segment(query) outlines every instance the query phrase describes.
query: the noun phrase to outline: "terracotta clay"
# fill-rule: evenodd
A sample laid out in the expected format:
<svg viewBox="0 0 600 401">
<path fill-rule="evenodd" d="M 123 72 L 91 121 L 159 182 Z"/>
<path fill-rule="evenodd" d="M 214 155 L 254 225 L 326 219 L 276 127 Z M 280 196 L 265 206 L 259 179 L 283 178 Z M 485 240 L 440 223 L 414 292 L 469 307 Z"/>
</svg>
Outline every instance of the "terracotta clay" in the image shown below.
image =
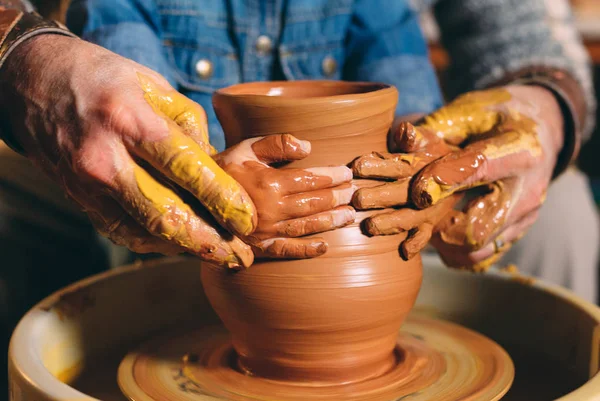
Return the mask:
<svg viewBox="0 0 600 401">
<path fill-rule="evenodd" d="M 118 383 L 124 394 L 131 400 L 144 401 L 164 400 L 209 401 L 225 400 L 234 401 L 269 400 L 302 401 L 308 400 L 331 401 L 389 401 L 407 399 L 414 401 L 484 401 L 493 401 L 501 399 L 512 384 L 515 371 L 511 358 L 500 346 L 481 334 L 449 322 L 417 316 L 409 316 L 396 339 L 396 363 L 386 372 L 374 379 L 340 386 L 334 383 L 295 383 L 245 375 L 243 371 L 232 369 L 230 365 L 234 353 L 226 331 L 220 326 L 182 327 L 153 338 L 127 354 L 120 364 L 118 371 Z"/>
<path fill-rule="evenodd" d="M 202 268 L 203 285 L 213 307 L 231 333 L 241 369 L 262 377 L 299 381 L 350 383 L 381 375 L 395 364 L 394 346 L 401 324 L 415 302 L 422 281 L 422 269 L 420 256 L 404 263 L 399 256 L 398 246 L 405 234 L 371 237 L 362 233 L 360 222 L 374 212 L 358 212 L 354 223 L 340 229 L 319 234 L 328 244 L 327 254 L 315 259 L 276 261 L 258 261 L 248 270 L 233 272 L 206 264 Z M 214 107 L 226 133 L 228 148 L 247 138 L 286 132 L 311 143 L 311 151 L 307 158 L 287 164 L 284 168 L 346 165 L 368 150 L 385 152 L 388 132 L 393 119 L 398 93 L 395 88 L 376 83 L 317 82 L 296 81 L 242 84 L 217 91 L 213 98 Z M 377 181 L 355 180 L 354 185 L 361 187 L 381 184 Z"/>
</svg>

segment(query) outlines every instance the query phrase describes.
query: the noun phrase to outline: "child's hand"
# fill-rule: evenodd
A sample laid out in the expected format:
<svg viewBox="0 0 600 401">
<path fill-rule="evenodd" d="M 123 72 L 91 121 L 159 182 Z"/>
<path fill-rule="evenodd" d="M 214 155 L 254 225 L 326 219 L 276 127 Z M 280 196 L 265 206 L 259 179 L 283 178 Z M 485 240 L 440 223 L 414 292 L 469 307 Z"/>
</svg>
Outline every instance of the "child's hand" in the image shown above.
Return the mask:
<svg viewBox="0 0 600 401">
<path fill-rule="evenodd" d="M 258 218 L 257 229 L 243 240 L 252 246 L 257 257 L 280 258 L 309 258 L 319 256 L 327 251 L 327 243 L 321 238 L 297 238 L 303 236 L 323 232 L 341 227 L 353 222 L 355 218 L 355 211 L 349 204 L 352 198 L 354 190 L 350 182 L 352 178 L 352 171 L 345 166 L 302 169 L 275 169 L 270 164 L 304 159 L 310 152 L 310 142 L 299 140 L 289 134 L 283 134 L 246 140 L 214 157 L 226 172 L 240 183 L 249 194 L 256 207 Z"/>
</svg>

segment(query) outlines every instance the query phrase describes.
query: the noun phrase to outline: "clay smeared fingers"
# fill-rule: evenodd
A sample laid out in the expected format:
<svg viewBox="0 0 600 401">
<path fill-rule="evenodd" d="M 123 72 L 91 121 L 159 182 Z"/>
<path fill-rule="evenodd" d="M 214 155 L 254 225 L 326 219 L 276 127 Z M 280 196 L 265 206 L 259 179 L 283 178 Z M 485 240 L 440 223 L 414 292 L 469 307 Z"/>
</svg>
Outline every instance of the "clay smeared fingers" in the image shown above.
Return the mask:
<svg viewBox="0 0 600 401">
<path fill-rule="evenodd" d="M 382 213 L 365 219 L 364 224 L 367 233 L 371 235 L 392 235 L 408 231 L 425 223 L 429 223 L 435 225 L 447 215 L 458 202 L 461 196 L 453 196 L 438 204 L 430 208 L 423 210 L 418 210 L 407 208 L 400 209 L 395 211 Z"/>
<path fill-rule="evenodd" d="M 425 138 L 413 124 L 407 121 L 402 121 L 394 126 L 391 133 L 390 152 L 405 152 L 409 153 L 416 152 L 422 149 L 426 144 Z"/>
<path fill-rule="evenodd" d="M 406 178 L 390 183 L 386 183 L 372 187 L 364 187 L 357 190 L 354 194 L 352 201 L 352 205 L 359 210 L 363 210 L 401 206 L 405 205 L 409 202 L 408 195 L 410 183 L 410 179 Z"/>
<path fill-rule="evenodd" d="M 528 214 L 515 224 L 509 226 L 502 231 L 487 244 L 482 249 L 469 253 L 467 248 L 461 245 L 449 243 L 437 233 L 432 236 L 431 243 L 438 251 L 443 261 L 448 267 L 457 268 L 478 272 L 485 271 L 502 257 L 511 247 L 515 242 L 519 240 L 538 218 L 539 211 L 535 210 Z M 494 240 L 499 239 L 503 244 L 502 249 L 497 250 Z"/>
<path fill-rule="evenodd" d="M 494 238 L 483 248 L 470 254 L 469 259 L 476 263 L 482 262 L 490 258 L 498 251 L 501 253 L 507 252 L 515 242 L 519 240 L 536 221 L 539 215 L 539 210 L 534 210 L 525 216 L 520 220 L 514 224 L 510 225 Z M 494 241 L 496 239 L 503 243 L 502 249 L 497 250 Z"/>
<path fill-rule="evenodd" d="M 109 239 L 117 245 L 124 246 L 134 252 L 142 254 L 147 253 L 155 253 L 169 256 L 184 253 L 188 250 L 173 243 L 168 242 L 158 237 L 152 235 L 143 228 L 130 216 L 126 214 L 116 219 L 108 220 L 106 214 L 100 215 L 90 211 L 88 214 L 93 225 L 99 233 Z"/>
<path fill-rule="evenodd" d="M 342 184 L 352 181 L 352 172 L 347 166 L 337 166 L 335 167 L 323 167 L 300 169 L 289 169 L 279 170 L 280 176 L 279 181 L 281 184 L 281 193 L 287 195 L 319 190 L 335 187 Z"/>
<path fill-rule="evenodd" d="M 332 188 L 297 194 L 288 195 L 282 200 L 280 211 L 281 219 L 284 220 L 310 216 L 319 213 L 331 210 L 339 206 L 348 205 L 351 201 L 355 191 L 354 187 L 349 183 Z"/>
<path fill-rule="evenodd" d="M 276 236 L 279 236 L 292 238 L 319 233 L 343 227 L 355 221 L 356 214 L 353 208 L 348 206 L 342 206 L 335 209 L 305 217 L 280 222 L 275 225 Z"/>
<path fill-rule="evenodd" d="M 510 126 L 503 126 L 498 130 L 505 130 L 490 137 L 472 143 L 461 150 L 450 153 L 434 161 L 418 173 L 411 188 L 411 199 L 418 208 L 427 208 L 454 193 L 506 178 L 515 177 L 525 172 L 539 161 L 542 150 L 537 136 L 530 132 L 522 132 L 518 130 L 512 130 Z"/>
<path fill-rule="evenodd" d="M 465 233 L 466 246 L 471 251 L 475 251 L 488 244 L 493 237 L 507 224 L 507 218 L 511 215 L 514 204 L 513 197 L 518 180 L 513 179 L 507 179 L 494 182 L 488 186 L 488 192 L 471 200 L 464 209 L 465 221 L 464 229 Z"/>
<path fill-rule="evenodd" d="M 410 231 L 406 239 L 402 243 L 400 247 L 400 255 L 405 260 L 410 260 L 422 250 L 426 247 L 432 236 L 433 230 L 433 225 L 430 223 L 425 223 Z"/>
<path fill-rule="evenodd" d="M 374 152 L 360 157 L 353 161 L 351 165 L 352 171 L 355 177 L 378 179 L 397 179 L 411 176 L 427 163 L 421 159 L 421 155 L 411 154 L 393 154 Z"/>
<path fill-rule="evenodd" d="M 280 134 L 278 135 L 271 135 L 264 137 L 259 140 L 252 143 L 251 147 L 258 159 L 263 162 L 268 164 L 289 161 L 300 160 L 306 157 L 310 153 L 311 147 L 310 142 L 298 139 L 289 134 Z"/>
<path fill-rule="evenodd" d="M 253 255 L 250 247 L 237 238 L 222 230 L 215 228 L 216 222 L 209 223 L 193 211 L 175 192 L 161 184 L 147 172 L 137 165 L 133 165 L 132 169 L 121 173 L 116 179 L 117 186 L 120 190 L 111 192 L 111 196 L 146 230 L 153 235 L 167 241 L 177 244 L 196 256 L 219 265 L 227 266 L 232 268 L 249 267 L 253 261 Z"/>
<path fill-rule="evenodd" d="M 168 118 L 172 120 L 209 155 L 214 155 L 216 151 L 209 141 L 207 116 L 205 110 L 198 104 L 172 88 L 166 88 L 160 85 L 150 77 L 142 74 L 138 74 L 139 81 L 145 93 L 145 99 L 159 114 L 163 114 Z"/>
<path fill-rule="evenodd" d="M 305 259 L 317 257 L 326 253 L 328 246 L 326 242 L 320 238 L 272 238 L 261 242 L 253 246 L 254 252 L 256 258 L 295 259 Z"/>
<path fill-rule="evenodd" d="M 207 153 L 190 137 L 182 133 L 181 129 L 173 121 L 167 120 L 170 133 L 165 139 L 152 142 L 146 141 L 128 145 L 129 150 L 147 162 L 168 179 L 194 195 L 217 221 L 222 226 L 237 235 L 248 235 L 255 229 L 257 222 L 256 212 L 252 201 L 244 188 L 223 170 L 211 156 Z"/>
<path fill-rule="evenodd" d="M 171 243 L 152 235 L 137 223 L 115 200 L 108 196 L 100 193 L 89 187 L 84 187 L 73 178 L 75 178 L 71 170 L 63 170 L 63 181 L 66 186 L 69 197 L 77 203 L 87 214 L 93 226 L 99 233 L 117 245 L 124 246 L 137 253 L 158 253 L 166 255 L 173 255 L 185 252 L 185 250 L 177 244 Z"/>
</svg>

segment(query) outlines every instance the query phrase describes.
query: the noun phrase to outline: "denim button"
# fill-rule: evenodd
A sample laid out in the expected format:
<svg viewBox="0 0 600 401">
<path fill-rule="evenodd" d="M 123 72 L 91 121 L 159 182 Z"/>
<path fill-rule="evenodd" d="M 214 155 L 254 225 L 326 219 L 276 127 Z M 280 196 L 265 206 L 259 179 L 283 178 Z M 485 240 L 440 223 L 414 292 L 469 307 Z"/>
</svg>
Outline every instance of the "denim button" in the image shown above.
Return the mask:
<svg viewBox="0 0 600 401">
<path fill-rule="evenodd" d="M 211 62 L 205 59 L 200 59 L 196 64 L 196 71 L 199 77 L 203 78 L 204 79 L 209 78 L 212 74 L 213 70 L 213 66 Z"/>
<path fill-rule="evenodd" d="M 257 38 L 256 44 L 256 48 L 258 52 L 262 54 L 266 54 L 270 52 L 272 48 L 272 42 L 271 40 L 268 36 L 262 35 Z"/>
<path fill-rule="evenodd" d="M 324 75 L 329 77 L 333 75 L 334 75 L 337 70 L 337 63 L 336 61 L 333 57 L 329 56 L 325 57 L 322 63 L 322 70 Z"/>
</svg>

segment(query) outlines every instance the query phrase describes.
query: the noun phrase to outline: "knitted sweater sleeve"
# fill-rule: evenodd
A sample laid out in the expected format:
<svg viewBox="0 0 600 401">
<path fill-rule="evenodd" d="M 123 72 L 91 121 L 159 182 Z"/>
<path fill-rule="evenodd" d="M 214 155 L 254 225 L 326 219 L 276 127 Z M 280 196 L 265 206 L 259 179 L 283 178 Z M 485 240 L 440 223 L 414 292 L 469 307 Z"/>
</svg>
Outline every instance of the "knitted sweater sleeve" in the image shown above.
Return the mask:
<svg viewBox="0 0 600 401">
<path fill-rule="evenodd" d="M 584 141 L 590 138 L 595 123 L 596 107 L 590 60 L 577 30 L 569 0 L 421 0 L 419 7 L 433 6 L 433 14 L 439 28 L 441 45 L 449 52 L 451 63 L 446 75 L 449 94 L 454 95 L 470 90 L 486 88 L 502 82 L 507 83 L 525 77 L 562 77 L 563 81 L 558 84 L 568 89 L 565 93 L 572 105 L 573 118 L 578 120 L 579 139 Z"/>
</svg>

